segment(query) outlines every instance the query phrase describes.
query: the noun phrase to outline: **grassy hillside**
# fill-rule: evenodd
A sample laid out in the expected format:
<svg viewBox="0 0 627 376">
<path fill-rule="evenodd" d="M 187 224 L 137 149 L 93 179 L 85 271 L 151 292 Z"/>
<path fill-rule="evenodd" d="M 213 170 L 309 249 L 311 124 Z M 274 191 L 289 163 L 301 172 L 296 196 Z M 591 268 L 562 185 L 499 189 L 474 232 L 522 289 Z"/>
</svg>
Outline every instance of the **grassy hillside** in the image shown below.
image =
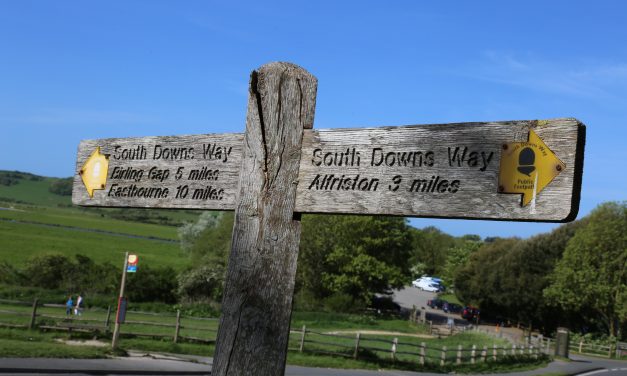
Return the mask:
<svg viewBox="0 0 627 376">
<path fill-rule="evenodd" d="M 124 262 L 123 252 L 127 251 L 140 255 L 142 262 L 154 266 L 171 266 L 178 270 L 187 265 L 188 259 L 181 255 L 178 242 L 168 242 L 97 233 L 76 229 L 70 229 L 4 221 L 0 221 L 0 259 L 6 261 L 15 266 L 23 266 L 29 257 L 37 254 L 48 253 L 60 253 L 71 257 L 77 254 L 84 254 L 99 263 L 107 261 L 117 264 Z"/>
<path fill-rule="evenodd" d="M 61 253 L 71 257 L 78 253 L 83 254 L 98 262 L 109 261 L 113 263 L 123 262 L 123 255 L 125 251 L 137 253 L 143 262 L 155 266 L 171 266 L 178 270 L 184 267 L 190 262 L 180 251 L 177 233 L 178 228 L 184 223 L 196 220 L 200 212 L 194 211 L 136 209 L 81 208 L 72 206 L 70 196 L 52 193 L 50 187 L 61 179 L 43 177 L 21 172 L 0 171 L 0 259 L 20 267 L 33 255 L 50 252 Z"/>
<path fill-rule="evenodd" d="M 32 174 L 14 171 L 0 171 L 0 200 L 14 201 L 39 205 L 50 206 L 57 206 L 62 205 L 67 206 L 71 206 L 71 197 L 54 194 L 49 191 L 51 184 L 58 179 L 38 176 Z"/>
</svg>

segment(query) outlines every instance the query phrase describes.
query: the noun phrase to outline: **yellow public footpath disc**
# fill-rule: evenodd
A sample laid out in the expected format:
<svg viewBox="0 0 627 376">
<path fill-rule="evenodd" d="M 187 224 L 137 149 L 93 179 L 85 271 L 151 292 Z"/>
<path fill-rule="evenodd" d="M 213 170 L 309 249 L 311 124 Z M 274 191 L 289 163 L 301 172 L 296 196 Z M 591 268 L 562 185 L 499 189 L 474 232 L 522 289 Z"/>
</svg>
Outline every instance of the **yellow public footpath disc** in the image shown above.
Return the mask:
<svg viewBox="0 0 627 376">
<path fill-rule="evenodd" d="M 535 201 L 536 196 L 567 166 L 554 154 L 537 134 L 533 130 L 529 130 L 529 140 L 526 142 L 519 142 L 504 144 L 501 157 L 499 177 L 499 193 L 518 193 L 523 195 L 522 200 L 522 207 L 527 206 L 530 202 Z"/>
<path fill-rule="evenodd" d="M 108 159 L 105 155 L 100 153 L 100 147 L 97 147 L 84 164 L 79 173 L 91 199 L 92 199 L 94 190 L 104 189 L 105 188 L 108 171 Z"/>
</svg>

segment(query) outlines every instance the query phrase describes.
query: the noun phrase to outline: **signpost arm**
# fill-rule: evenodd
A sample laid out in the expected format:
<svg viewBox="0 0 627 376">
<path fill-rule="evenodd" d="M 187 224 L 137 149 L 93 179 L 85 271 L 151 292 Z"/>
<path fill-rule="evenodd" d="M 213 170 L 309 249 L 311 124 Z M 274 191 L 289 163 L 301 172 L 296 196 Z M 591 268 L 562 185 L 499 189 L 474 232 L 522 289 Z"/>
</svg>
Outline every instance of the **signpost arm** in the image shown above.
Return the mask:
<svg viewBox="0 0 627 376">
<path fill-rule="evenodd" d="M 123 272 L 122 275 L 119 298 L 118 299 L 118 306 L 112 339 L 112 348 L 115 349 L 117 348 L 118 341 L 120 329 L 120 324 L 118 319 L 120 308 L 120 300 L 124 295 L 126 279 L 128 262 L 128 252 L 125 253 Z"/>
<path fill-rule="evenodd" d="M 313 128 L 317 82 L 316 78 L 298 66 L 288 63 L 270 63 L 251 73 L 246 128 L 231 251 L 227 272 L 220 324 L 213 364 L 212 375 L 284 375 L 300 234 L 300 220 L 294 213 L 296 190 L 301 152 L 303 128 Z"/>
</svg>

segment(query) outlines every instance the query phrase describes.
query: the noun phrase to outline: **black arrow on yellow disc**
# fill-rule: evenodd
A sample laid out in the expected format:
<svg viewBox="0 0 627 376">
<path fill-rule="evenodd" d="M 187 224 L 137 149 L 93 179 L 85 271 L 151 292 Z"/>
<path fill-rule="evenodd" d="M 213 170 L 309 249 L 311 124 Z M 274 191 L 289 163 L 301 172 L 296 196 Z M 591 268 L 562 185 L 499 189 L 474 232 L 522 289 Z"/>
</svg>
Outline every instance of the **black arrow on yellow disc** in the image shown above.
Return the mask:
<svg viewBox="0 0 627 376">
<path fill-rule="evenodd" d="M 499 193 L 513 193 L 522 194 L 522 201 L 521 206 L 527 206 L 530 202 L 534 201 L 536 197 L 566 166 L 548 147 L 538 135 L 533 130 L 529 130 L 528 142 L 519 142 L 504 144 L 501 157 L 499 177 Z"/>
<path fill-rule="evenodd" d="M 96 149 L 85 162 L 79 173 L 90 197 L 93 198 L 94 190 L 99 190 L 105 188 L 108 169 L 108 157 L 104 154 L 100 154 L 100 147 L 97 147 Z"/>
</svg>

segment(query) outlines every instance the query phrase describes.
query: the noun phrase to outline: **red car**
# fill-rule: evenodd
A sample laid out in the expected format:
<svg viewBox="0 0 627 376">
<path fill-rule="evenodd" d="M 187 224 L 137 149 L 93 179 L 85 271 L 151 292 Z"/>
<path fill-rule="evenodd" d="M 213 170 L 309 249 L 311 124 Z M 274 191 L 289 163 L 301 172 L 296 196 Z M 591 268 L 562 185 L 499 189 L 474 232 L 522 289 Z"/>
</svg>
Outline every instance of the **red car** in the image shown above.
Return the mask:
<svg viewBox="0 0 627 376">
<path fill-rule="evenodd" d="M 461 317 L 469 321 L 476 321 L 479 319 L 480 311 L 478 308 L 471 306 L 465 306 L 461 312 Z"/>
</svg>

